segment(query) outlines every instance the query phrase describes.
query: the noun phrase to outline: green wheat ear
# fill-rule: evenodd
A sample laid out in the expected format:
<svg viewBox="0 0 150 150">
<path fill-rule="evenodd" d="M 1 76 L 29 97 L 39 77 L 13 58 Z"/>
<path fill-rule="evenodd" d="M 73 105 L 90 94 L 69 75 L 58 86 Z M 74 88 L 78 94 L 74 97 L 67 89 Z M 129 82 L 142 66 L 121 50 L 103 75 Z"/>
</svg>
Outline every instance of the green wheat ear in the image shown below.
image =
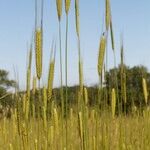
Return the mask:
<svg viewBox="0 0 150 150">
<path fill-rule="evenodd" d="M 99 78 L 101 76 L 103 68 L 105 54 L 106 46 L 106 38 L 104 34 L 103 34 L 100 40 L 99 52 L 98 59 L 98 72 Z"/>
<path fill-rule="evenodd" d="M 106 28 L 107 32 L 108 31 L 110 24 L 111 17 L 110 14 L 111 16 L 110 7 L 110 1 L 108 0 L 106 0 L 106 5 L 105 3 L 106 7 L 106 14 L 105 18 L 106 22 L 105 20 Z"/>
</svg>

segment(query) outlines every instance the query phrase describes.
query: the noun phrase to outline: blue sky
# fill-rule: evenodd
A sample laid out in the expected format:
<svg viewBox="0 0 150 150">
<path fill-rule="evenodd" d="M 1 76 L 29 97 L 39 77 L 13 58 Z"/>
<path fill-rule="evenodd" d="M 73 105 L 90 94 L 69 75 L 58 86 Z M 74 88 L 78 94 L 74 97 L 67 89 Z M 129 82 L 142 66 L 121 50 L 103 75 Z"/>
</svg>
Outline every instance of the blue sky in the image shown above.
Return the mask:
<svg viewBox="0 0 150 150">
<path fill-rule="evenodd" d="M 8 70 L 10 73 L 10 77 L 14 78 L 14 66 L 19 73 L 20 87 L 25 88 L 26 67 L 26 63 L 27 53 L 29 46 L 34 26 L 34 0 L 12 0 L 14 1 L 6 0 L 0 0 L 0 21 L 1 19 L 0 28 L 0 68 Z M 148 0 L 143 1 L 139 0 L 111 0 L 112 8 L 113 23 L 115 35 L 116 50 L 117 64 L 120 60 L 119 54 L 120 46 L 120 39 L 122 32 L 124 37 L 125 53 L 125 58 L 126 64 L 131 66 L 141 64 L 146 65 L 149 69 L 150 47 L 150 16 L 149 18 L 150 10 L 150 1 Z M 97 58 L 99 43 L 100 36 L 103 28 L 104 12 L 104 0 L 80 0 L 80 20 L 81 42 L 82 55 L 84 63 L 84 82 L 89 85 L 93 84 L 97 82 Z M 53 37 L 56 37 L 58 40 L 58 24 L 55 0 L 45 0 L 44 7 L 44 40 L 43 69 L 42 84 L 46 84 L 49 61 L 50 49 Z M 74 0 L 72 0 L 71 7 L 69 15 L 69 43 L 68 47 L 69 53 L 69 85 L 78 84 L 78 72 L 77 63 L 78 59 L 77 54 L 77 43 L 75 27 Z M 57 43 L 57 55 L 56 64 L 55 79 L 54 83 L 56 87 L 60 85 L 59 74 L 59 46 Z M 64 8 L 63 6 L 62 27 L 62 46 L 64 52 L 65 35 L 65 15 Z M 113 57 L 111 48 L 109 43 L 108 49 L 109 53 L 109 67 L 113 67 Z M 36 74 L 35 73 L 34 60 L 33 58 L 33 71 L 32 75 Z"/>
</svg>

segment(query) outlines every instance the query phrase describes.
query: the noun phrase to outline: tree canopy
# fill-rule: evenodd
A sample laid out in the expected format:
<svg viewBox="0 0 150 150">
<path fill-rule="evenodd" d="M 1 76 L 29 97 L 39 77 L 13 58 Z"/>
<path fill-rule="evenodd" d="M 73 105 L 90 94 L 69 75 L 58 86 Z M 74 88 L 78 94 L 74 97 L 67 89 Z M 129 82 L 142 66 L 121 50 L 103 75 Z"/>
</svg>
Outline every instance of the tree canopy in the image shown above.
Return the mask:
<svg viewBox="0 0 150 150">
<path fill-rule="evenodd" d="M 17 83 L 13 80 L 10 80 L 9 77 L 9 72 L 5 70 L 0 70 L 0 104 L 4 105 L 11 104 L 12 103 L 11 99 L 12 100 L 9 95 L 8 91 L 10 88 L 14 88 L 16 84 Z"/>
</svg>

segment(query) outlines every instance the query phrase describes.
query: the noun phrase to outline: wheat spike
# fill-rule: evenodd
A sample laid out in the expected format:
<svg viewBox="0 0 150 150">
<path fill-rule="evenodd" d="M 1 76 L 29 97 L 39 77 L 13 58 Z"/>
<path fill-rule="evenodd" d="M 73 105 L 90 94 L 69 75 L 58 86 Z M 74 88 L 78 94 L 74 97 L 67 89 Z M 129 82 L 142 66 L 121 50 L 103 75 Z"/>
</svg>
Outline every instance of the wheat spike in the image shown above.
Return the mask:
<svg viewBox="0 0 150 150">
<path fill-rule="evenodd" d="M 124 49 L 123 42 L 122 40 L 121 51 L 121 92 L 122 98 L 124 102 L 125 104 L 127 100 L 126 89 L 126 74 L 124 64 Z"/>
<path fill-rule="evenodd" d="M 112 99 L 111 103 L 112 111 L 112 116 L 114 119 L 115 115 L 116 103 L 116 95 L 114 87 L 112 90 Z"/>
<path fill-rule="evenodd" d="M 83 93 L 83 64 L 81 60 L 79 60 L 79 78 L 80 90 L 80 94 L 82 97 Z"/>
<path fill-rule="evenodd" d="M 26 100 L 26 111 L 25 114 L 27 120 L 28 118 L 29 113 L 30 99 L 30 78 L 31 72 L 29 67 L 27 70 L 27 84 L 26 91 L 27 89 Z"/>
<path fill-rule="evenodd" d="M 81 140 L 83 141 L 83 125 L 82 116 L 82 112 L 79 112 L 79 132 Z"/>
<path fill-rule="evenodd" d="M 29 59 L 27 71 L 27 83 L 26 88 L 28 97 L 30 98 L 30 85 L 31 75 L 31 71 L 32 57 L 32 43 L 31 45 L 29 55 Z"/>
<path fill-rule="evenodd" d="M 28 149 L 28 132 L 26 126 L 26 124 L 24 123 L 22 123 L 22 133 L 21 131 L 23 144 L 24 149 Z"/>
<path fill-rule="evenodd" d="M 105 15 L 106 19 L 106 30 L 108 31 L 110 24 L 110 1 L 108 0 L 106 0 L 106 17 Z"/>
<path fill-rule="evenodd" d="M 16 116 L 16 109 L 15 107 L 14 114 L 12 116 L 12 125 L 13 135 L 16 135 L 17 133 L 17 128 L 16 119 L 17 121 Z"/>
<path fill-rule="evenodd" d="M 122 68 L 121 72 L 123 75 L 123 71 L 124 59 L 124 49 L 123 42 L 122 40 L 121 49 L 121 68 L 122 66 L 121 70 Z"/>
<path fill-rule="evenodd" d="M 89 104 L 88 103 L 88 92 L 86 87 L 84 87 L 84 93 L 85 105 Z"/>
<path fill-rule="evenodd" d="M 42 44 L 43 46 L 42 42 L 43 44 L 42 39 L 42 28 L 38 28 L 37 30 L 36 28 L 35 35 L 35 47 L 36 61 L 36 70 L 38 79 L 40 80 L 42 73 Z"/>
<path fill-rule="evenodd" d="M 112 23 L 112 19 L 111 17 L 110 24 L 111 36 L 111 41 L 112 49 L 114 52 L 115 48 L 114 39 L 113 27 Z"/>
<path fill-rule="evenodd" d="M 147 85 L 146 80 L 145 78 L 142 79 L 143 91 L 144 97 L 146 105 L 147 105 L 148 97 Z"/>
<path fill-rule="evenodd" d="M 32 43 L 31 45 L 29 55 L 29 61 L 28 68 L 30 68 L 31 70 L 32 60 Z"/>
<path fill-rule="evenodd" d="M 126 86 L 126 74 L 124 70 L 123 77 L 123 94 L 124 92 L 123 97 L 125 105 L 127 101 L 127 97 Z"/>
<path fill-rule="evenodd" d="M 15 96 L 17 97 L 15 97 L 17 100 L 17 109 L 15 109 L 16 111 L 15 110 L 15 115 L 17 122 L 17 126 L 19 137 L 21 134 L 21 119 L 20 112 L 19 101 L 18 103 L 19 100 L 17 92 Z"/>
<path fill-rule="evenodd" d="M 35 150 L 38 150 L 38 143 L 37 139 L 34 140 Z"/>
<path fill-rule="evenodd" d="M 62 0 L 56 0 L 57 10 L 58 17 L 59 21 L 61 20 L 62 12 Z"/>
<path fill-rule="evenodd" d="M 47 93 L 48 101 L 50 101 L 52 96 L 53 83 L 54 77 L 54 68 L 55 64 L 54 61 L 55 60 L 51 61 L 50 65 L 49 70 L 48 82 Z"/>
<path fill-rule="evenodd" d="M 51 145 L 50 143 L 51 147 L 53 147 L 54 139 L 54 127 L 52 126 L 50 126 L 50 141 Z"/>
<path fill-rule="evenodd" d="M 30 104 L 28 94 L 26 94 L 26 104 L 25 109 L 26 107 L 25 112 L 25 116 L 26 120 L 28 120 L 29 114 L 29 106 Z"/>
<path fill-rule="evenodd" d="M 43 87 L 43 105 L 47 111 L 47 91 L 46 87 Z"/>
<path fill-rule="evenodd" d="M 36 104 L 32 103 L 32 117 L 35 118 L 35 105 Z"/>
<path fill-rule="evenodd" d="M 71 0 L 65 0 L 65 9 L 67 16 L 70 8 Z"/>
<path fill-rule="evenodd" d="M 27 81 L 26 86 L 26 92 L 27 90 L 26 97 L 26 106 L 25 109 L 26 107 L 25 112 L 25 116 L 27 121 L 29 114 L 30 99 L 30 88 L 31 74 L 31 70 L 32 56 L 32 46 L 31 46 L 29 55 L 29 59 L 27 71 L 27 79 L 26 83 Z"/>
<path fill-rule="evenodd" d="M 101 76 L 103 68 L 104 59 L 106 46 L 106 39 L 104 35 L 103 34 L 100 40 L 99 52 L 98 61 L 98 72 L 99 76 Z"/>
<path fill-rule="evenodd" d="M 23 99 L 22 97 L 23 105 L 23 114 L 25 114 L 26 104 L 26 94 L 23 94 Z"/>
<path fill-rule="evenodd" d="M 95 118 L 95 111 L 94 108 L 91 112 L 91 119 L 94 124 Z"/>
<path fill-rule="evenodd" d="M 70 108 L 70 130 L 73 126 L 73 110 L 74 109 Z"/>
<path fill-rule="evenodd" d="M 93 139 L 93 150 L 96 150 L 96 137 L 94 135 L 92 141 Z"/>
<path fill-rule="evenodd" d="M 47 107 L 43 106 L 43 121 L 44 129 L 47 129 L 47 119 L 46 112 L 46 108 Z"/>
<path fill-rule="evenodd" d="M 11 143 L 9 145 L 9 150 L 13 150 L 13 147 Z"/>
<path fill-rule="evenodd" d="M 49 71 L 48 80 L 47 95 L 48 101 L 50 101 L 52 96 L 53 83 L 54 79 L 54 74 L 55 64 L 56 50 L 56 46 L 55 44 L 55 49 L 53 49 L 54 44 L 53 46 L 54 42 L 52 45 L 51 52 L 50 60 Z M 54 53 L 54 59 L 53 56 L 53 51 Z"/>
<path fill-rule="evenodd" d="M 79 26 L 79 0 L 75 0 L 75 9 L 76 23 L 76 30 L 78 37 L 79 35 L 79 31 L 80 33 Z"/>
<path fill-rule="evenodd" d="M 56 108 L 54 108 L 53 111 L 54 119 L 54 123 L 55 131 L 56 135 L 59 135 L 59 131 L 58 118 L 58 114 Z"/>
<path fill-rule="evenodd" d="M 36 90 L 37 86 L 37 81 L 36 77 L 33 77 L 32 90 L 33 95 L 35 95 Z"/>
<path fill-rule="evenodd" d="M 28 67 L 27 72 L 27 86 L 26 84 L 27 87 L 26 88 L 28 97 L 30 98 L 30 82 L 31 78 L 30 80 L 31 71 Z"/>
</svg>

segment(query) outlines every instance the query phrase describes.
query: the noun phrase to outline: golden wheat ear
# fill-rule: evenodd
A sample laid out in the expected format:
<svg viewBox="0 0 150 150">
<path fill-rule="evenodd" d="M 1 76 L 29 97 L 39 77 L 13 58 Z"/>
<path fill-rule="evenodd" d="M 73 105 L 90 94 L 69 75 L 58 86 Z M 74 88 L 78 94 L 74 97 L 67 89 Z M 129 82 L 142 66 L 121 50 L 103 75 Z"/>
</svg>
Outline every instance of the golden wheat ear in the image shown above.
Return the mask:
<svg viewBox="0 0 150 150">
<path fill-rule="evenodd" d="M 59 21 L 61 20 L 62 12 L 62 0 L 56 0 L 57 12 L 58 17 Z"/>
<path fill-rule="evenodd" d="M 111 103 L 112 111 L 112 117 L 114 118 L 115 117 L 116 103 L 116 93 L 114 87 L 112 90 L 112 99 Z"/>
</svg>

